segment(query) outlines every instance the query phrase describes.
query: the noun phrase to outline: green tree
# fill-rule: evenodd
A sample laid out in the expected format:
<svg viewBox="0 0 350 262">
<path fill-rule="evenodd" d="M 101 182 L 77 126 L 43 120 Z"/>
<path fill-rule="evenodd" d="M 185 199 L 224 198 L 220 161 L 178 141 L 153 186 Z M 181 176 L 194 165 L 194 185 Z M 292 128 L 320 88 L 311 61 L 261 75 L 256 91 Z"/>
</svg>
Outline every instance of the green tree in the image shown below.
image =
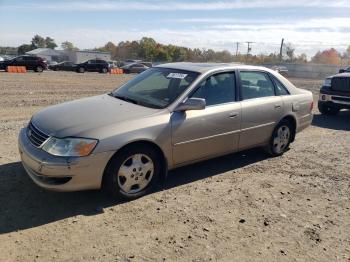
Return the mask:
<svg viewBox="0 0 350 262">
<path fill-rule="evenodd" d="M 63 42 L 61 43 L 61 47 L 63 50 L 74 51 L 79 50 L 78 48 L 73 45 L 74 44 L 68 41 Z"/>
<path fill-rule="evenodd" d="M 46 47 L 46 43 L 45 38 L 44 38 L 39 35 L 36 35 L 32 38 L 31 43 L 34 49 L 38 48 L 42 48 Z"/>
<path fill-rule="evenodd" d="M 18 55 L 22 55 L 25 54 L 25 53 L 30 51 L 33 50 L 33 46 L 29 44 L 23 44 L 19 46 L 17 50 L 18 54 Z"/>
<path fill-rule="evenodd" d="M 145 37 L 143 37 L 140 41 L 140 49 L 139 54 L 141 58 L 151 61 L 154 61 L 156 57 L 157 53 L 157 44 L 155 40 L 151 38 Z"/>
<path fill-rule="evenodd" d="M 54 40 L 55 39 L 49 38 L 51 37 L 46 37 L 45 40 L 45 47 L 47 48 L 54 49 L 58 46 L 57 45 Z"/>
</svg>

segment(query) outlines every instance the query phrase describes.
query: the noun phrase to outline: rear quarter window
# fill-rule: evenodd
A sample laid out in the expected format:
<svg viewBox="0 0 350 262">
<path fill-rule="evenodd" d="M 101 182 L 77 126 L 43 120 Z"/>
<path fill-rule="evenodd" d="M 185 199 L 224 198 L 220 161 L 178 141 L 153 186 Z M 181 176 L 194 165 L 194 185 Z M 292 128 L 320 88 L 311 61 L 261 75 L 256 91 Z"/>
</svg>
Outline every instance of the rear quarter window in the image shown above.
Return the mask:
<svg viewBox="0 0 350 262">
<path fill-rule="evenodd" d="M 276 77 L 272 76 L 271 76 L 275 84 L 276 88 L 276 95 L 281 96 L 285 95 L 289 95 L 290 94 L 288 90 Z"/>
</svg>

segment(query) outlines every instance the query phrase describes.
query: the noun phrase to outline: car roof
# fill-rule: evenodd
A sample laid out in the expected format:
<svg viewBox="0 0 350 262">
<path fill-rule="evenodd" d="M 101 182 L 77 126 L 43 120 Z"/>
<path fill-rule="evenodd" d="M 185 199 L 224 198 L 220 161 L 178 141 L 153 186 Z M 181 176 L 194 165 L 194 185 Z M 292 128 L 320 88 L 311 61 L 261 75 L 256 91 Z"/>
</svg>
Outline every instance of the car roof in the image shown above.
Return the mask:
<svg viewBox="0 0 350 262">
<path fill-rule="evenodd" d="M 158 67 L 176 69 L 190 71 L 202 73 L 206 73 L 206 72 L 214 70 L 227 69 L 233 69 L 231 70 L 239 69 L 260 70 L 262 69 L 266 71 L 270 71 L 269 69 L 265 67 L 255 66 L 246 65 L 235 63 L 202 63 L 182 62 L 178 62 L 174 63 L 168 63 L 155 66 Z"/>
</svg>

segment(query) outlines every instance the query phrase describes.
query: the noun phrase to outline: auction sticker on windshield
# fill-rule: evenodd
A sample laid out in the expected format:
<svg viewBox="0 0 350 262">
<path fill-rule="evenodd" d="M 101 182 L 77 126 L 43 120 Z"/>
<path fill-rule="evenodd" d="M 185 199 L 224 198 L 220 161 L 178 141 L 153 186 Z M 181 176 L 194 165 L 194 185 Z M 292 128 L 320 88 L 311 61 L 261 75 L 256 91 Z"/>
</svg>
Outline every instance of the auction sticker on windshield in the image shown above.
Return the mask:
<svg viewBox="0 0 350 262">
<path fill-rule="evenodd" d="M 178 73 L 169 73 L 167 77 L 167 78 L 171 78 L 184 79 L 187 75 L 188 74 Z"/>
</svg>

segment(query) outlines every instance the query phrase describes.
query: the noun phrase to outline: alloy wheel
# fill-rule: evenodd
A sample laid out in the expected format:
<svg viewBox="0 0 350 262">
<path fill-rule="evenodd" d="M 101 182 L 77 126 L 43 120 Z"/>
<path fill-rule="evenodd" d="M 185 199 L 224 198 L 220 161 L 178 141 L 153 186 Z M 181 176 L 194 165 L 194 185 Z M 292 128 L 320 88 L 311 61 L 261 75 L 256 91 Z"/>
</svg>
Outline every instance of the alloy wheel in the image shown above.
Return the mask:
<svg viewBox="0 0 350 262">
<path fill-rule="evenodd" d="M 125 193 L 129 194 L 133 194 L 137 193 L 141 191 L 147 187 L 151 181 L 154 173 L 154 164 L 150 157 L 144 154 L 134 154 L 125 160 L 120 167 L 117 175 L 117 179 L 118 185 Z"/>
<path fill-rule="evenodd" d="M 290 137 L 291 132 L 289 127 L 285 125 L 283 125 L 279 127 L 276 132 L 273 141 L 273 152 L 277 154 L 279 154 L 283 152 L 287 147 L 289 143 Z"/>
</svg>

